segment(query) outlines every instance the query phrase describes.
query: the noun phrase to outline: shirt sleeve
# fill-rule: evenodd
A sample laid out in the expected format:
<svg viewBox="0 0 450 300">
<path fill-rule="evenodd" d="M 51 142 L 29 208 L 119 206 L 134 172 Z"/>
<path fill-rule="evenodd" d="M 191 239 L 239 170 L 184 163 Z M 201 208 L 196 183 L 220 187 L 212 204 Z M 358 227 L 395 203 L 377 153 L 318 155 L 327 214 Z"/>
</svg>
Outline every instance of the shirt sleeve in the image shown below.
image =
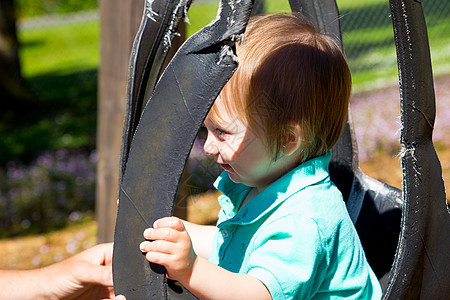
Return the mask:
<svg viewBox="0 0 450 300">
<path fill-rule="evenodd" d="M 254 249 L 249 257 L 247 274 L 259 279 L 268 289 L 273 299 L 303 299 L 312 297 L 319 288 L 322 281 L 326 274 L 327 264 L 327 253 L 322 234 L 317 224 L 312 218 L 304 217 L 293 214 L 288 215 L 269 224 L 262 230 L 260 235 L 255 240 Z"/>
</svg>

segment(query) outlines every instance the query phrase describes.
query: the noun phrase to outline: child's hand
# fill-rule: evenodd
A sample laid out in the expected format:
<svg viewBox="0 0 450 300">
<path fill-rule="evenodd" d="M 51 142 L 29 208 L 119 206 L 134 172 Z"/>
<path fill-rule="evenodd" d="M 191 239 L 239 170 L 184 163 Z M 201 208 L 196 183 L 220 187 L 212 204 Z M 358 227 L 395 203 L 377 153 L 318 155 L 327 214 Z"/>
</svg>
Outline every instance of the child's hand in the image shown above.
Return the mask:
<svg viewBox="0 0 450 300">
<path fill-rule="evenodd" d="M 140 250 L 146 254 L 146 259 L 151 262 L 165 266 L 167 270 L 167 274 L 170 279 L 176 280 L 184 282 L 190 278 L 194 264 L 197 258 L 196 254 L 193 250 L 191 240 L 182 221 L 175 217 L 167 217 L 158 220 L 153 224 L 153 228 L 149 228 L 144 231 L 144 238 L 150 241 L 145 241 L 140 244 Z"/>
</svg>

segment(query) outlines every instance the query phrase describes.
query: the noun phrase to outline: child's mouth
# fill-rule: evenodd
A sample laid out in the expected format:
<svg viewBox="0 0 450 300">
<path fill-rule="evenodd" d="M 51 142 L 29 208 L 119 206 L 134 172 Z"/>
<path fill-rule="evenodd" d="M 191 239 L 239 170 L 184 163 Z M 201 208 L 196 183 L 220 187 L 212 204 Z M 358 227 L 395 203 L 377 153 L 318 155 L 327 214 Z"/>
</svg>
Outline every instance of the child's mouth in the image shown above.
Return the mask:
<svg viewBox="0 0 450 300">
<path fill-rule="evenodd" d="M 221 166 L 224 170 L 228 171 L 232 169 L 232 167 L 230 165 L 226 164 L 221 164 Z"/>
</svg>

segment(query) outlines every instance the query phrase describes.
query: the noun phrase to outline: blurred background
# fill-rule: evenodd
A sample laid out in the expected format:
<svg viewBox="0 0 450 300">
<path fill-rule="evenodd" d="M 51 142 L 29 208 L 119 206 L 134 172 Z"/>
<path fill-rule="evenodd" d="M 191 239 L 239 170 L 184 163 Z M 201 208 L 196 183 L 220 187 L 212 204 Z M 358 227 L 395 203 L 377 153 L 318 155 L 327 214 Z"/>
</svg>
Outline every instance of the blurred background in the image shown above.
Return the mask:
<svg viewBox="0 0 450 300">
<path fill-rule="evenodd" d="M 100 14 L 97 0 L 0 0 L 0 102 L 0 268 L 27 268 L 43 266 L 55 262 L 97 243 L 96 200 L 97 164 L 98 91 L 100 56 Z M 353 86 L 351 109 L 359 151 L 361 170 L 370 176 L 401 189 L 402 177 L 399 158 L 400 114 L 397 63 L 388 0 L 338 0 L 346 55 L 352 72 Z M 450 0 L 422 0 L 428 30 L 435 86 L 437 113 L 434 134 L 434 144 L 441 162 L 447 193 L 449 189 L 450 167 Z M 201 223 L 213 223 L 217 215 L 216 193 L 212 191 L 212 183 L 219 170 L 203 155 L 200 143 L 195 143 L 183 182 L 189 194 L 183 203 L 189 220 Z M 187 38 L 215 18 L 219 1 L 209 0 L 194 0 L 189 12 L 186 33 Z M 288 1 L 266 0 L 257 2 L 261 11 L 272 12 L 289 11 Z"/>
</svg>

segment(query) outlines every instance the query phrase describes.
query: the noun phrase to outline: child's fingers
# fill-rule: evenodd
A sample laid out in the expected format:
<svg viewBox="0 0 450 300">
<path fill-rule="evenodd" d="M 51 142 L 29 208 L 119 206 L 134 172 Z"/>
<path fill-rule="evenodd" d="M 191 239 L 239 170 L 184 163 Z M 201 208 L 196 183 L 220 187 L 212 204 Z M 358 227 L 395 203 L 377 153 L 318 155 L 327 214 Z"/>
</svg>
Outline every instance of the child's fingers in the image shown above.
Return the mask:
<svg viewBox="0 0 450 300">
<path fill-rule="evenodd" d="M 163 228 L 167 227 L 180 231 L 184 231 L 185 229 L 183 222 L 178 218 L 176 217 L 165 217 L 155 221 L 153 225 L 154 228 Z"/>
<path fill-rule="evenodd" d="M 143 235 L 145 239 L 150 240 L 164 240 L 172 242 L 176 242 L 180 240 L 181 238 L 181 232 L 173 229 L 171 228 L 149 228 L 145 230 Z"/>
<path fill-rule="evenodd" d="M 167 266 L 170 262 L 170 255 L 168 254 L 156 252 L 149 252 L 145 254 L 146 258 L 148 261 L 153 263 L 162 265 L 167 267 Z"/>
<path fill-rule="evenodd" d="M 151 241 L 153 242 L 146 241 L 142 242 L 139 247 L 142 252 L 157 252 L 167 254 L 172 254 L 174 249 L 174 245 L 173 243 L 161 240 L 156 240 L 158 241 Z"/>
</svg>

